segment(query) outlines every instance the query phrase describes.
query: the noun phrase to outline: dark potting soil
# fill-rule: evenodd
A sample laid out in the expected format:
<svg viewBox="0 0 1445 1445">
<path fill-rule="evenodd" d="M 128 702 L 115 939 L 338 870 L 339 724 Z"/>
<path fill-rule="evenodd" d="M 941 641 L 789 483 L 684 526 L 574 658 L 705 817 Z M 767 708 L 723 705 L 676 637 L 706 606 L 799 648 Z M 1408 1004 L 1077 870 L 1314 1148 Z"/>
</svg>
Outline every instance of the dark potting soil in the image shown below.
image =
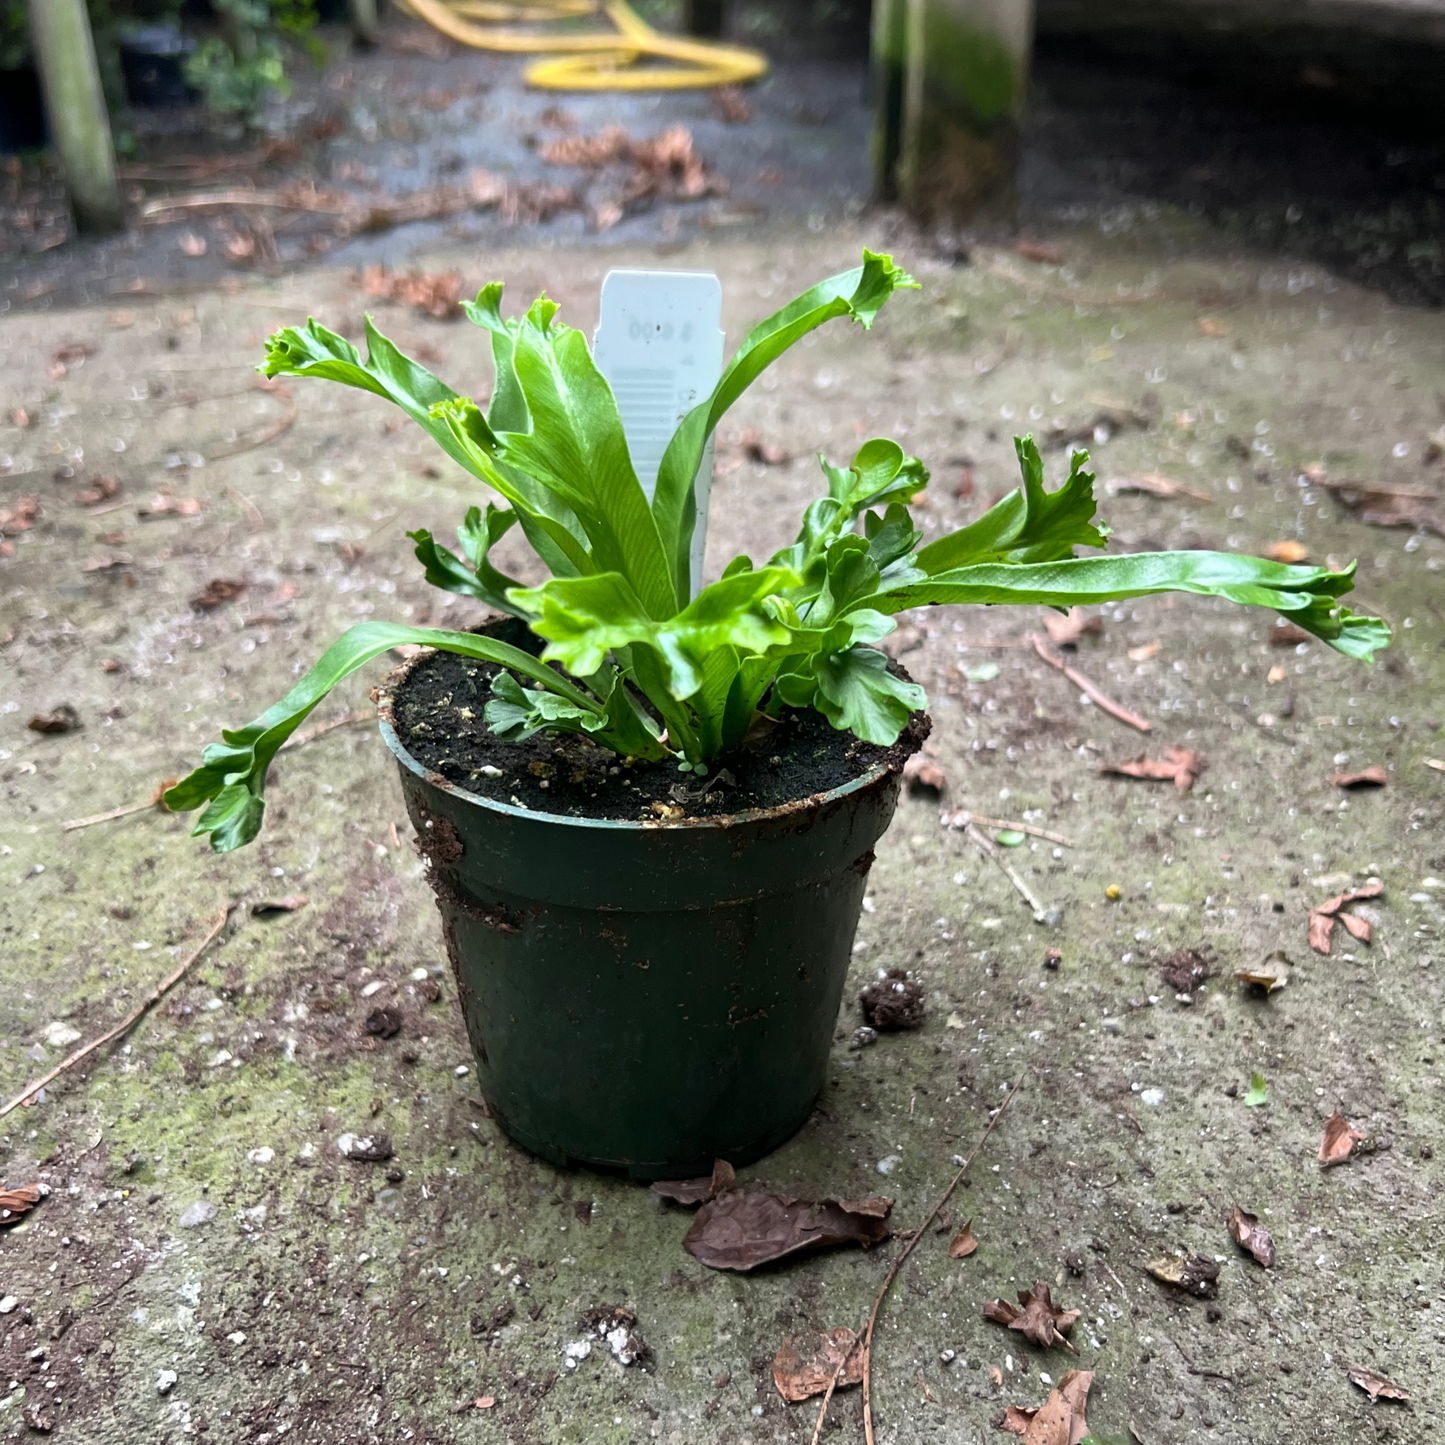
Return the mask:
<svg viewBox="0 0 1445 1445">
<path fill-rule="evenodd" d="M 705 778 L 679 772 L 675 764 L 635 763 L 579 735 L 537 734 L 523 742 L 507 742 L 490 733 L 483 719 L 496 666 L 442 651 L 419 657 L 393 690 L 392 717 L 400 742 L 421 765 L 471 793 L 541 812 L 602 819 L 645 821 L 725 815 L 780 805 L 846 784 L 882 762 L 899 769 L 927 736 L 930 724 L 925 714 L 915 714 L 909 728 L 892 747 L 879 747 L 837 730 L 811 709 L 787 713 L 756 743 L 717 761 Z M 542 646 L 519 622 L 480 629 L 536 654 Z"/>
</svg>

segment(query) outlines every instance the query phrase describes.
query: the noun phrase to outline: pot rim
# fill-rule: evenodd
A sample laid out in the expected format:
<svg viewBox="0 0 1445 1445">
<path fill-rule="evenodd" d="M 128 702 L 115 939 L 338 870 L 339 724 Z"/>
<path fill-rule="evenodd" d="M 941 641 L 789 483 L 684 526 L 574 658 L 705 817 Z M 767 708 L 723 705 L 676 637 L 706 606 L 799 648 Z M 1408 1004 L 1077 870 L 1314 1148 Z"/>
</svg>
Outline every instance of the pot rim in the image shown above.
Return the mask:
<svg viewBox="0 0 1445 1445">
<path fill-rule="evenodd" d="M 765 821 L 779 821 L 817 811 L 822 807 L 879 784 L 887 775 L 902 772 L 902 759 L 880 761 L 858 777 L 836 787 L 771 807 L 718 816 L 636 821 L 554 814 L 499 802 L 470 791 L 423 766 L 402 744 L 394 726 L 393 702 L 396 689 L 419 661 L 437 651 L 428 647 L 400 664 L 385 678 L 375 692 L 381 737 L 400 764 L 428 784 L 465 802 L 507 817 L 588 829 L 648 832 L 694 830 L 719 832 Z"/>
</svg>

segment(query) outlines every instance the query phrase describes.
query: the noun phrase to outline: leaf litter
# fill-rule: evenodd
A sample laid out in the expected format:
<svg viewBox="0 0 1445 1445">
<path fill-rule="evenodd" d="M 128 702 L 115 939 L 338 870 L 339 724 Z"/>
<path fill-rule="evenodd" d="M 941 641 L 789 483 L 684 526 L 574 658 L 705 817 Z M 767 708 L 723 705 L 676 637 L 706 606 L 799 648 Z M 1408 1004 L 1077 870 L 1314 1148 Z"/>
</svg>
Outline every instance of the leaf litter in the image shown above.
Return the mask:
<svg viewBox="0 0 1445 1445">
<path fill-rule="evenodd" d="M 1053 1304 L 1049 1284 L 1039 1279 L 1030 1290 L 1018 1291 L 1019 1308 L 1002 1299 L 996 1299 L 985 1304 L 983 1314 L 985 1319 L 1005 1326 L 1044 1348 L 1060 1346 L 1076 1350 L 1067 1337 L 1080 1317 L 1082 1311 L 1060 1309 Z"/>
<path fill-rule="evenodd" d="M 1317 1159 L 1322 1167 L 1333 1167 L 1347 1162 L 1355 1157 L 1359 1147 L 1367 1138 L 1366 1134 L 1354 1128 L 1342 1114 L 1335 1112 L 1326 1120 Z"/>
<path fill-rule="evenodd" d="M 1041 1408 L 1011 1406 L 1006 1409 L 1002 1422 L 1003 1429 L 1021 1436 L 1025 1445 L 1081 1445 L 1090 1435 L 1085 1413 L 1088 1396 L 1095 1375 L 1091 1371 L 1070 1370 L 1062 1376 Z"/>
<path fill-rule="evenodd" d="M 1372 878 L 1359 888 L 1337 895 L 1314 907 L 1310 910 L 1308 935 L 1309 945 L 1315 951 L 1328 957 L 1331 953 L 1331 942 L 1336 923 L 1341 923 L 1356 940 L 1368 944 L 1371 940 L 1371 926 L 1368 920 L 1342 911 L 1350 904 L 1378 897 L 1384 894 L 1385 885 L 1379 878 Z"/>
<path fill-rule="evenodd" d="M 772 1375 L 776 1388 L 785 1400 L 794 1403 L 828 1392 L 830 1385 L 838 1389 L 860 1384 L 862 1379 L 861 1337 L 846 1326 L 827 1331 L 811 1331 L 786 1338 L 772 1361 Z"/>
<path fill-rule="evenodd" d="M 1289 978 L 1289 968 L 1294 966 L 1284 950 L 1276 950 L 1257 965 L 1235 970 L 1234 976 L 1236 980 L 1250 988 L 1260 990 L 1267 996 L 1286 985 Z"/>
<path fill-rule="evenodd" d="M 1271 1235 L 1260 1222 L 1257 1216 L 1244 1210 L 1236 1203 L 1232 1207 L 1228 1222 L 1229 1233 L 1236 1243 L 1266 1269 L 1274 1268 L 1276 1260 L 1276 1248 Z"/>
<path fill-rule="evenodd" d="M 887 1221 L 894 1201 L 878 1196 L 854 1201 L 826 1198 L 815 1202 L 782 1195 L 732 1190 L 721 1193 L 701 1206 L 683 1241 L 683 1247 L 708 1268 L 743 1272 L 803 1252 L 854 1242 L 868 1249 L 891 1236 L 892 1230 Z"/>
<path fill-rule="evenodd" d="M 972 1220 L 971 1218 L 960 1227 L 950 1242 L 948 1249 L 949 1257 L 955 1259 L 963 1259 L 972 1255 L 978 1249 L 978 1242 L 971 1230 Z"/>
<path fill-rule="evenodd" d="M 1145 1266 L 1146 1271 L 1158 1281 L 1199 1298 L 1212 1299 L 1217 1295 L 1220 1266 L 1213 1260 L 1198 1253 L 1182 1257 L 1164 1257 L 1148 1262 Z"/>
<path fill-rule="evenodd" d="M 1367 1393 L 1373 1403 L 1382 1398 L 1406 1403 L 1411 1398 L 1408 1392 L 1385 1377 L 1360 1366 L 1349 1365 L 1344 1367 L 1349 1380 L 1359 1388 Z"/>
<path fill-rule="evenodd" d="M 1181 794 L 1188 793 L 1207 766 L 1200 756 L 1191 749 L 1171 746 L 1165 749 L 1163 757 L 1155 760 L 1142 753 L 1133 758 L 1115 763 L 1106 762 L 1099 767 L 1100 774 L 1108 776 L 1120 776 L 1153 781 L 1171 781 Z"/>
</svg>

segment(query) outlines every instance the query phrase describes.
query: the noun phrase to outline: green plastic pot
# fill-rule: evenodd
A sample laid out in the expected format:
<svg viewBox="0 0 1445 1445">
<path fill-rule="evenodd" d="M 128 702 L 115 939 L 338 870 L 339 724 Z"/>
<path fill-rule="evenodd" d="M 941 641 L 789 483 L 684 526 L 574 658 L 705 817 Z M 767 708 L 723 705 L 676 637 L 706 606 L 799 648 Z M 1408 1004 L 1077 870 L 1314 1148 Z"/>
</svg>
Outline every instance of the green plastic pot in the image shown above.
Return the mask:
<svg viewBox="0 0 1445 1445">
<path fill-rule="evenodd" d="M 640 1179 L 692 1177 L 709 1172 L 716 1157 L 741 1166 L 777 1148 L 805 1122 L 822 1087 L 874 844 L 892 820 L 903 762 L 923 733 L 854 782 L 786 805 L 724 817 L 652 823 L 587 819 L 529 811 L 472 794 L 423 767 L 401 744 L 383 701 L 381 733 L 398 761 L 407 807 L 429 870 L 483 1095 L 501 1126 L 519 1143 L 552 1162 L 618 1168 Z"/>
</svg>

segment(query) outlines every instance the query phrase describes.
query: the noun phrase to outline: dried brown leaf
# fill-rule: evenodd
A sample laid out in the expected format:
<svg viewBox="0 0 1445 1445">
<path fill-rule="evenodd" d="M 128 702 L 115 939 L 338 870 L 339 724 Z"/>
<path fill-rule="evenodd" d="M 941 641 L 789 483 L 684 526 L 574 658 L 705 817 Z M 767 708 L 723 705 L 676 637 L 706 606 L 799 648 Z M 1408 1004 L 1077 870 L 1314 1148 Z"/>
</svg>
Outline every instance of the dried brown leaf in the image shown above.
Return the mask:
<svg viewBox="0 0 1445 1445">
<path fill-rule="evenodd" d="M 1082 1311 L 1059 1309 L 1053 1305 L 1049 1285 L 1041 1280 L 1035 1282 L 1031 1290 L 1019 1291 L 1020 1309 L 1001 1299 L 985 1303 L 984 1318 L 1003 1325 L 1045 1348 L 1061 1345 L 1073 1349 L 1066 1337 L 1080 1316 Z"/>
<path fill-rule="evenodd" d="M 1371 929 L 1367 920 L 1341 913 L 1342 909 L 1351 902 L 1361 901 L 1383 895 L 1384 885 L 1380 879 L 1372 879 L 1360 888 L 1332 897 L 1310 911 L 1308 936 L 1310 947 L 1315 951 L 1328 956 L 1331 952 L 1331 941 L 1336 921 L 1343 922 L 1352 936 L 1367 944 L 1371 938 Z"/>
<path fill-rule="evenodd" d="M 1262 1266 L 1267 1269 L 1273 1268 L 1276 1260 L 1276 1249 L 1270 1233 L 1260 1224 L 1258 1217 L 1243 1210 L 1236 1203 L 1232 1208 L 1228 1223 L 1229 1232 L 1232 1238 Z"/>
<path fill-rule="evenodd" d="M 461 316 L 460 300 L 462 287 L 462 276 L 458 271 L 436 272 L 413 271 L 404 275 L 390 272 L 379 263 L 365 267 L 361 277 L 363 288 L 368 295 L 386 298 L 412 307 L 419 312 L 440 320 L 455 320 Z"/>
<path fill-rule="evenodd" d="M 1045 264 L 1061 264 L 1064 258 L 1059 248 L 1049 243 L 1020 237 L 1014 244 L 1014 252 L 1023 258 Z"/>
<path fill-rule="evenodd" d="M 15 1223 L 49 1194 L 48 1186 L 37 1184 L 7 1188 L 0 1188 L 0 1226 L 7 1226 Z"/>
<path fill-rule="evenodd" d="M 1312 635 L 1291 622 L 1279 621 L 1270 626 L 1267 636 L 1270 645 L 1280 647 L 1294 647 L 1301 643 L 1307 643 L 1312 640 Z"/>
<path fill-rule="evenodd" d="M 306 906 L 309 901 L 309 895 L 296 894 L 261 900 L 251 905 L 252 916 L 264 916 L 272 913 L 296 911 Z"/>
<path fill-rule="evenodd" d="M 972 1234 L 971 1218 L 961 1226 L 948 1246 L 948 1253 L 950 1258 L 957 1259 L 967 1258 L 977 1250 L 978 1242 Z"/>
<path fill-rule="evenodd" d="M 1188 748 L 1170 747 L 1165 749 L 1163 758 L 1155 759 L 1142 754 L 1119 763 L 1103 763 L 1099 769 L 1100 774 L 1128 777 L 1147 780 L 1172 781 L 1179 792 L 1187 793 L 1207 766 L 1197 753 Z"/>
<path fill-rule="evenodd" d="M 1283 563 L 1292 564 L 1303 562 L 1309 557 L 1309 550 L 1306 545 L 1294 539 L 1283 539 L 1268 544 L 1263 551 L 1263 555 L 1268 559 Z"/>
<path fill-rule="evenodd" d="M 756 111 L 747 101 L 737 86 L 725 86 L 717 89 L 713 94 L 715 110 L 726 124 L 744 124 L 749 122 L 755 117 Z"/>
<path fill-rule="evenodd" d="M 30 496 L 18 497 L 12 507 L 0 509 L 0 536 L 15 536 L 31 529 L 40 518 L 40 504 L 38 496 Z"/>
<path fill-rule="evenodd" d="M 1094 1377 L 1093 1372 L 1072 1370 L 1063 1375 L 1043 1406 L 1036 1410 L 1027 1407 L 1009 1406 L 1004 1415 L 1003 1428 L 1021 1436 L 1024 1445 L 1080 1445 L 1090 1434 L 1085 1414 L 1088 1396 Z"/>
<path fill-rule="evenodd" d="M 1335 1112 L 1326 1120 L 1317 1158 L 1322 1167 L 1333 1167 L 1344 1163 L 1353 1158 L 1359 1146 L 1367 1137 L 1363 1132 L 1354 1128 L 1342 1114 Z"/>
<path fill-rule="evenodd" d="M 592 136 L 570 134 L 539 146 L 538 153 L 543 160 L 551 164 L 591 169 L 629 158 L 633 150 L 633 142 L 625 126 L 614 123 Z"/>
<path fill-rule="evenodd" d="M 1114 478 L 1106 483 L 1106 491 L 1112 495 L 1122 492 L 1141 492 L 1167 499 L 1187 498 L 1206 504 L 1213 504 L 1214 498 L 1212 494 L 1156 473 L 1141 473 L 1133 476 Z"/>
<path fill-rule="evenodd" d="M 1281 950 L 1277 950 L 1254 967 L 1235 970 L 1235 979 L 1245 985 L 1264 990 L 1266 995 L 1288 984 L 1288 968 L 1292 966 L 1291 959 Z"/>
<path fill-rule="evenodd" d="M 939 799 L 947 787 L 946 774 L 938 762 L 919 751 L 908 758 L 902 770 L 903 782 L 910 795 Z"/>
<path fill-rule="evenodd" d="M 1343 789 L 1352 789 L 1364 787 L 1385 787 L 1389 781 L 1388 772 L 1383 766 L 1373 765 L 1362 770 L 1349 773 L 1338 773 L 1332 776 L 1330 780 L 1333 786 Z"/>
<path fill-rule="evenodd" d="M 712 1175 L 693 1179 L 677 1181 L 656 1181 L 650 1186 L 653 1193 L 684 1205 L 701 1204 L 735 1187 L 736 1179 L 734 1170 L 726 1160 L 715 1160 Z"/>
<path fill-rule="evenodd" d="M 1192 1254 L 1184 1258 L 1166 1257 L 1148 1262 L 1144 1268 L 1157 1280 L 1200 1298 L 1213 1298 L 1217 1293 L 1217 1282 L 1220 1271 L 1218 1263 L 1202 1255 Z"/>
<path fill-rule="evenodd" d="M 1150 660 L 1162 650 L 1162 641 L 1156 640 L 1148 643 L 1129 649 L 1126 655 L 1131 662 L 1140 663 Z"/>
<path fill-rule="evenodd" d="M 238 599 L 244 595 L 249 585 L 243 581 L 214 578 L 208 581 L 202 591 L 191 598 L 191 607 L 201 611 L 210 611 Z"/>
<path fill-rule="evenodd" d="M 72 704 L 61 703 L 45 714 L 38 714 L 31 717 L 28 724 L 29 729 L 38 733 L 58 735 L 81 729 L 83 725 L 78 712 Z"/>
<path fill-rule="evenodd" d="M 1369 1395 L 1372 1402 L 1382 1398 L 1404 1402 L 1411 1398 L 1408 1392 L 1385 1377 L 1362 1367 L 1348 1365 L 1344 1367 L 1350 1381 Z"/>
<path fill-rule="evenodd" d="M 838 1379 L 837 1389 L 859 1384 L 862 1378 L 862 1355 L 857 1334 L 846 1326 L 819 1333 L 812 1331 L 786 1338 L 773 1360 L 772 1375 L 776 1387 L 785 1400 L 795 1403 L 826 1392 L 836 1375 Z"/>
<path fill-rule="evenodd" d="M 1081 608 L 1075 607 L 1062 615 L 1051 609 L 1044 616 L 1044 627 L 1053 643 L 1061 647 L 1075 647 L 1084 636 L 1101 634 L 1103 630 L 1102 620 L 1096 616 L 1086 616 Z"/>
<path fill-rule="evenodd" d="M 97 474 L 91 476 L 89 486 L 76 494 L 76 503 L 83 506 L 94 506 L 116 497 L 122 488 L 118 479 Z"/>
<path fill-rule="evenodd" d="M 684 1248 L 708 1268 L 742 1271 L 801 1252 L 854 1241 L 869 1248 L 892 1233 L 886 1222 L 893 1201 L 882 1198 L 857 1202 L 824 1199 L 816 1203 L 785 1196 L 736 1190 L 723 1193 L 701 1207 L 683 1242 Z"/>
</svg>

